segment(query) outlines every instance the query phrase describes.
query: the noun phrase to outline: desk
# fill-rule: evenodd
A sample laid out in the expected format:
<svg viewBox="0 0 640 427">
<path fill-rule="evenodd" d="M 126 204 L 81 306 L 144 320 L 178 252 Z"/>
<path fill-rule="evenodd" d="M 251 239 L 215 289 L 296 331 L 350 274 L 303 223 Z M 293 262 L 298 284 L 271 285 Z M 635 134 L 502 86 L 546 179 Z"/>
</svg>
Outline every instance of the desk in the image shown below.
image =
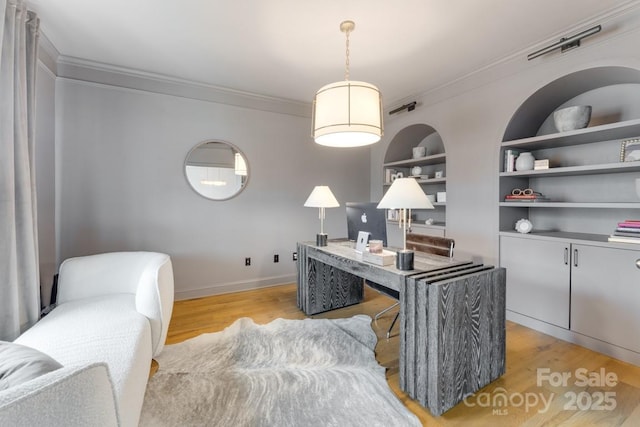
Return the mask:
<svg viewBox="0 0 640 427">
<path fill-rule="evenodd" d="M 299 308 L 309 315 L 347 306 L 361 302 L 363 297 L 363 279 L 397 290 L 400 294 L 400 330 L 399 379 L 401 389 L 438 416 L 458 403 L 466 396 L 477 391 L 505 373 L 505 269 L 459 261 L 435 255 L 416 253 L 413 271 L 401 271 L 392 266 L 384 267 L 364 262 L 354 250 L 350 242 L 330 242 L 328 246 L 318 247 L 310 243 L 298 243 L 297 302 Z"/>
</svg>

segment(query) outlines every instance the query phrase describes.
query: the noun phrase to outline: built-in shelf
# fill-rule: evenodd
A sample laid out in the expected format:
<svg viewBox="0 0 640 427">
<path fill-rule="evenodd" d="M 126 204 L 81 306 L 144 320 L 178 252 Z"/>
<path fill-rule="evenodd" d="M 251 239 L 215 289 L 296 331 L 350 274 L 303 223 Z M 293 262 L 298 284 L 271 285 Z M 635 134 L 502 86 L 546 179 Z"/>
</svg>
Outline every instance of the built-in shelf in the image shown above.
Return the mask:
<svg viewBox="0 0 640 427">
<path fill-rule="evenodd" d="M 447 178 L 445 146 L 438 132 L 431 126 L 416 122 L 405 127 L 395 134 L 389 143 L 383 160 L 382 187 L 383 193 L 387 192 L 393 183 L 392 171 L 396 177 L 400 174 L 415 180 L 426 194 L 437 200 L 437 193 L 446 192 Z M 447 233 L 445 229 L 446 215 L 446 203 L 431 202 L 434 209 L 411 209 L 413 221 L 411 225 L 415 233 L 436 236 L 443 236 Z M 423 148 L 428 155 L 415 158 L 418 146 Z M 399 227 L 397 221 L 388 221 L 388 230 Z M 425 221 L 434 221 L 429 225 L 425 224 Z"/>
<path fill-rule="evenodd" d="M 411 228 L 424 228 L 441 230 L 445 230 L 446 226 L 447 225 L 443 222 L 439 222 L 437 221 L 431 224 L 427 224 L 422 221 L 423 222 L 420 222 L 412 221 L 411 226 Z M 398 221 L 392 220 L 387 220 L 387 223 L 392 225 L 393 226 L 398 227 Z"/>
<path fill-rule="evenodd" d="M 409 167 L 417 165 L 423 166 L 444 163 L 446 160 L 446 154 L 438 154 L 417 158 L 415 158 L 397 161 L 392 162 L 384 163 L 383 167 Z"/>
<path fill-rule="evenodd" d="M 600 246 L 631 250 L 640 250 L 640 244 L 616 242 L 609 242 L 608 239 L 609 235 L 603 234 L 580 233 L 576 232 L 550 231 L 533 231 L 526 234 L 520 233 L 514 230 L 515 231 L 502 231 L 498 234 L 502 236 L 516 236 L 523 239 L 542 240 L 560 240 L 569 241 L 574 243 L 593 244 Z"/>
<path fill-rule="evenodd" d="M 630 120 L 558 133 L 537 136 L 502 142 L 502 148 L 524 149 L 534 150 L 586 144 L 595 142 L 627 138 L 640 135 L 640 119 Z"/>
<path fill-rule="evenodd" d="M 416 179 L 417 183 L 422 184 L 439 184 L 446 183 L 446 178 L 432 178 L 430 179 Z M 382 185 L 389 186 L 393 183 L 389 182 L 390 183 L 385 183 Z"/>
<path fill-rule="evenodd" d="M 564 239 L 574 241 L 576 240 L 589 242 L 607 242 L 608 235 L 587 233 L 556 231 L 534 231 L 525 234 L 514 231 L 501 231 L 499 235 L 510 236 L 515 236 L 532 239 L 542 239 L 546 240 L 551 239 Z"/>
<path fill-rule="evenodd" d="M 636 172 L 640 172 L 640 161 L 635 162 L 625 162 L 577 166 L 563 167 L 559 167 L 547 169 L 507 172 L 501 172 L 499 177 L 525 177 L 548 176 L 572 176 L 583 175 L 606 174 L 615 173 Z"/>
<path fill-rule="evenodd" d="M 500 202 L 499 207 L 512 207 L 516 208 L 520 207 L 531 208 L 576 208 L 599 209 L 640 209 L 640 203 L 608 202 L 522 202 L 519 201 L 515 202 Z"/>
</svg>

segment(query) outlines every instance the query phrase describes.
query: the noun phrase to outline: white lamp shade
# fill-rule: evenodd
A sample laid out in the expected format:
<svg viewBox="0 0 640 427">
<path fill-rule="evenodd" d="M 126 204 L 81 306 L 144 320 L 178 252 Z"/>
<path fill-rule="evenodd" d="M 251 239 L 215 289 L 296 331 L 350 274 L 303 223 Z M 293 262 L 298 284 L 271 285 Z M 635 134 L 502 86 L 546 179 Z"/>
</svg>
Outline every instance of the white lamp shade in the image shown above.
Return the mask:
<svg viewBox="0 0 640 427">
<path fill-rule="evenodd" d="M 380 140 L 383 132 L 381 95 L 377 87 L 368 83 L 355 81 L 340 81 L 323 86 L 316 94 L 313 105 L 313 136 L 316 143 L 327 146 L 336 147 L 356 147 L 370 145 Z"/>
<path fill-rule="evenodd" d="M 377 206 L 380 209 L 435 209 L 420 186 L 417 182 L 415 178 L 398 178 L 393 183 Z"/>
<path fill-rule="evenodd" d="M 328 186 L 316 186 L 313 190 L 304 204 L 305 207 L 315 207 L 322 208 L 339 207 L 340 205 Z"/>
</svg>

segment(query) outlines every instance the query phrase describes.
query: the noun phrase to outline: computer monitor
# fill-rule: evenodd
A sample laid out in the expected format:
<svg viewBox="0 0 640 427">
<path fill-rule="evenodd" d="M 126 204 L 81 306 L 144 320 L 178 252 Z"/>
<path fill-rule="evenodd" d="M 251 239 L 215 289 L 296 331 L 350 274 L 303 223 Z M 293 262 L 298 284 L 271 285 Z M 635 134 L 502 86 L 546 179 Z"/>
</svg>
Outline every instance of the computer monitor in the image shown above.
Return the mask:
<svg viewBox="0 0 640 427">
<path fill-rule="evenodd" d="M 356 241 L 359 231 L 370 232 L 369 240 L 382 240 L 385 247 L 387 246 L 386 220 L 385 213 L 385 209 L 377 209 L 378 202 L 355 203 L 357 202 L 346 202 L 348 240 Z"/>
</svg>

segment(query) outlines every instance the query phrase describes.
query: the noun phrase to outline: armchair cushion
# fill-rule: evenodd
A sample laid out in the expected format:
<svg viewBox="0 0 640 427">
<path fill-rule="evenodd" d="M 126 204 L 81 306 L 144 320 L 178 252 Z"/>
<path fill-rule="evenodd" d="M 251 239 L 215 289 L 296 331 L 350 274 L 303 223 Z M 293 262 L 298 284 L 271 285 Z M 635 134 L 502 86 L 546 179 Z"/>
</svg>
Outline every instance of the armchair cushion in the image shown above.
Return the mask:
<svg viewBox="0 0 640 427">
<path fill-rule="evenodd" d="M 163 348 L 172 311 L 174 294 L 173 272 L 170 257 L 166 254 L 151 252 L 113 252 L 67 259 L 63 262 L 60 268 L 58 284 L 58 305 L 94 297 L 118 294 L 128 294 L 135 295 L 136 309 L 150 321 L 151 329 L 153 356 L 157 356 Z"/>
<path fill-rule="evenodd" d="M 47 355 L 39 351 L 29 347 L 9 342 L 0 341 L 0 391 L 23 383 L 57 369 L 62 368 L 62 365 Z"/>
</svg>

